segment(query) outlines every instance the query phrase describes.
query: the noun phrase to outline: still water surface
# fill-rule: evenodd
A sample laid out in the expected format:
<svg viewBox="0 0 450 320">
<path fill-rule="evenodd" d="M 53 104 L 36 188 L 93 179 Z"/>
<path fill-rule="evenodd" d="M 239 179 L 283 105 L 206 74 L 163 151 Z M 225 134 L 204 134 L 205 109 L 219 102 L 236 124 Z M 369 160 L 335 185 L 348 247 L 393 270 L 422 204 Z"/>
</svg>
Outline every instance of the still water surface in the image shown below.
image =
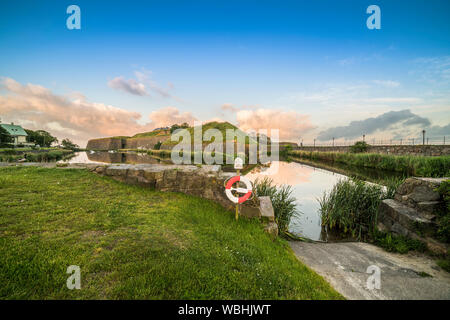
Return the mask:
<svg viewBox="0 0 450 320">
<path fill-rule="evenodd" d="M 347 176 L 327 170 L 296 162 L 273 161 L 269 167 L 257 167 L 245 175 L 252 181 L 258 178 L 269 177 L 278 185 L 286 184 L 292 186 L 293 191 L 293 195 L 297 200 L 297 208 L 300 214 L 291 220 L 289 231 L 294 234 L 314 240 L 325 240 L 326 236 L 322 231 L 318 199 L 322 197 L 325 192 L 329 192 L 337 181 L 348 178 Z M 77 152 L 73 158 L 59 162 L 72 163 L 170 163 L 170 159 L 157 159 L 145 153 L 121 153 L 97 152 L 93 153 L 87 152 Z"/>
<path fill-rule="evenodd" d="M 330 191 L 336 182 L 347 177 L 337 173 L 294 162 L 273 161 L 269 167 L 260 167 L 256 168 L 246 175 L 252 181 L 258 178 L 270 177 L 276 185 L 286 184 L 292 186 L 293 191 L 293 195 L 297 200 L 297 209 L 300 213 L 291 220 L 289 231 L 294 234 L 314 240 L 325 240 L 325 236 L 322 232 L 318 198 L 321 198 L 324 192 Z"/>
</svg>

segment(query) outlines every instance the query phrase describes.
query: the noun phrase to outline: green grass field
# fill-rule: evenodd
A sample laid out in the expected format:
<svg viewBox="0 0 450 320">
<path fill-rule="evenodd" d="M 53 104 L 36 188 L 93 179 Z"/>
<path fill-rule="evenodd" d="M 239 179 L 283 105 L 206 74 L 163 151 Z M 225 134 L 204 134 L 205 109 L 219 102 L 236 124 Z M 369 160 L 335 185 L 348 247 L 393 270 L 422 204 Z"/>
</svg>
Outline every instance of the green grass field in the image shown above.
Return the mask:
<svg viewBox="0 0 450 320">
<path fill-rule="evenodd" d="M 343 299 L 324 280 L 297 260 L 284 239 L 272 241 L 263 231 L 259 221 L 241 219 L 236 223 L 233 213 L 210 201 L 177 193 L 166 193 L 123 184 L 106 177 L 98 176 L 85 170 L 67 169 L 19 168 L 0 168 L 0 299 Z M 81 290 L 69 290 L 66 286 L 68 265 L 78 265 L 81 269 Z"/>
</svg>

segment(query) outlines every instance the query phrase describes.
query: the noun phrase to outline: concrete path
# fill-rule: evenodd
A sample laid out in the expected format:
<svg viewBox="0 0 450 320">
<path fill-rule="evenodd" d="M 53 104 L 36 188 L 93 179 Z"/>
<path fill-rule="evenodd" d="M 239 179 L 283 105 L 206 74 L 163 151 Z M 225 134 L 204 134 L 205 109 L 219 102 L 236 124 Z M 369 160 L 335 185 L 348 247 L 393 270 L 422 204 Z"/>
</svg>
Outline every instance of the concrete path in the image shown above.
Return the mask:
<svg viewBox="0 0 450 320">
<path fill-rule="evenodd" d="M 290 245 L 298 259 L 322 276 L 339 292 L 348 299 L 443 299 L 450 300 L 450 275 L 438 267 L 432 259 L 423 255 L 414 255 L 410 254 L 402 255 L 387 252 L 380 248 L 370 244 L 358 242 L 336 243 L 309 243 L 298 241 L 291 241 Z M 366 273 L 367 268 L 372 265 L 380 267 L 380 289 L 375 288 L 371 290 L 367 288 L 367 280 L 374 272 Z"/>
</svg>

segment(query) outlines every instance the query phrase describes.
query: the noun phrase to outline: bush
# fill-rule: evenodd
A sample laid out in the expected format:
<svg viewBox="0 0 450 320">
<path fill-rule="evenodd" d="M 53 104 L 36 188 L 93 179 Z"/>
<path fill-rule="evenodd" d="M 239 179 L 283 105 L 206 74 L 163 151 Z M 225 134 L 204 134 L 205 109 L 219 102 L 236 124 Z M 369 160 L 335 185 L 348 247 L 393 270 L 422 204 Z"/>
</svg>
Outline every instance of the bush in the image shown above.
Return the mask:
<svg viewBox="0 0 450 320">
<path fill-rule="evenodd" d="M 365 235 L 374 231 L 377 218 L 378 207 L 382 199 L 386 198 L 386 193 L 381 186 L 367 183 L 357 179 L 350 179 L 348 180 L 341 180 L 337 182 L 329 193 L 324 193 L 323 197 L 319 199 L 322 224 L 330 229 L 336 229 L 343 234 L 350 234 L 359 240 Z"/>
<path fill-rule="evenodd" d="M 65 149 L 73 150 L 75 151 L 79 149 L 79 147 L 76 143 L 75 145 L 71 140 L 67 139 L 63 139 L 61 143 L 62 147 Z"/>
<path fill-rule="evenodd" d="M 403 236 L 398 236 L 388 233 L 378 232 L 378 231 L 374 233 L 374 243 L 389 252 L 395 252 L 404 254 L 412 250 L 422 252 L 426 251 L 427 247 L 425 243 L 419 240 L 413 239 L 408 238 Z"/>
<path fill-rule="evenodd" d="M 266 177 L 261 180 L 257 179 L 253 184 L 253 188 L 256 196 L 269 196 L 271 200 L 273 208 L 274 208 L 275 220 L 278 226 L 279 232 L 280 235 L 284 235 L 288 230 L 290 222 L 293 216 L 298 215 L 299 213 L 296 208 L 296 198 L 291 195 L 293 191 L 291 186 L 287 185 L 277 186 L 273 184 L 273 180 L 267 177 Z"/>
<path fill-rule="evenodd" d="M 366 152 L 368 149 L 369 145 L 364 141 L 359 141 L 354 144 L 355 145 L 350 146 L 350 151 L 353 153 L 357 153 Z"/>
<path fill-rule="evenodd" d="M 442 182 L 437 190 L 441 195 L 444 201 L 444 205 L 442 209 L 438 212 L 437 221 L 438 228 L 437 235 L 438 239 L 449 244 L 450 240 L 450 180 L 446 180 Z"/>
<path fill-rule="evenodd" d="M 161 140 L 160 142 L 159 140 L 154 146 L 154 150 L 160 150 L 160 148 L 162 144 Z"/>
</svg>

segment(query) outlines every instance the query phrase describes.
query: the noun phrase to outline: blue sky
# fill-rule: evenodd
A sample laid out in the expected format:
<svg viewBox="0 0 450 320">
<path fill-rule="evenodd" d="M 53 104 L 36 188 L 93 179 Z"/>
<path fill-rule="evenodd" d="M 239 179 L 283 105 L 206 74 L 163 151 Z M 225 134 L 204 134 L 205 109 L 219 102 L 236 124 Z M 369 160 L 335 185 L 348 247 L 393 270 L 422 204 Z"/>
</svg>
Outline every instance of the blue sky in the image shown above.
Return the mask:
<svg viewBox="0 0 450 320">
<path fill-rule="evenodd" d="M 287 128 L 292 128 L 294 141 L 298 135 L 310 139 L 331 127 L 348 125 L 352 121 L 360 121 L 392 111 L 410 110 L 413 114 L 430 120 L 430 126 L 447 126 L 450 118 L 450 42 L 449 1 L 176 1 L 19 1 L 4 0 L 0 3 L 0 76 L 18 82 L 23 88 L 15 90 L 6 85 L 0 93 L 8 107 L 0 110 L 4 121 L 14 120 L 34 126 L 47 124 L 28 115 L 26 109 L 21 109 L 20 115 L 10 112 L 20 95 L 26 95 L 26 99 L 38 99 L 26 93 L 27 84 L 40 85 L 54 97 L 72 99 L 75 94 L 84 95 L 85 109 L 100 104 L 138 113 L 136 130 L 158 118 L 162 124 L 166 119 L 158 114 L 158 110 L 172 110 L 177 118 L 207 120 L 217 118 L 234 122 L 249 128 L 254 120 L 265 116 L 268 124 L 275 109 L 280 116 L 279 124 L 291 119 L 303 123 L 294 129 L 294 123 L 286 123 Z M 66 8 L 73 3 L 81 8 L 81 30 L 67 30 L 66 25 Z M 381 8 L 381 30 L 369 30 L 366 26 L 366 8 L 373 3 Z M 48 127 L 60 132 L 65 128 L 75 136 L 79 128 L 70 120 L 50 116 L 52 124 Z M 376 136 L 401 135 L 401 123 L 394 123 L 391 132 L 372 132 Z M 141 83 L 145 88 L 142 95 L 127 91 L 124 84 Z M 29 112 L 51 112 L 35 105 Z M 415 128 L 409 127 L 404 130 L 404 135 L 414 134 Z M 110 132 L 90 130 L 93 136 Z M 14 100 L 5 100 L 13 94 Z M 147 117 L 155 111 L 153 119 Z"/>
</svg>

